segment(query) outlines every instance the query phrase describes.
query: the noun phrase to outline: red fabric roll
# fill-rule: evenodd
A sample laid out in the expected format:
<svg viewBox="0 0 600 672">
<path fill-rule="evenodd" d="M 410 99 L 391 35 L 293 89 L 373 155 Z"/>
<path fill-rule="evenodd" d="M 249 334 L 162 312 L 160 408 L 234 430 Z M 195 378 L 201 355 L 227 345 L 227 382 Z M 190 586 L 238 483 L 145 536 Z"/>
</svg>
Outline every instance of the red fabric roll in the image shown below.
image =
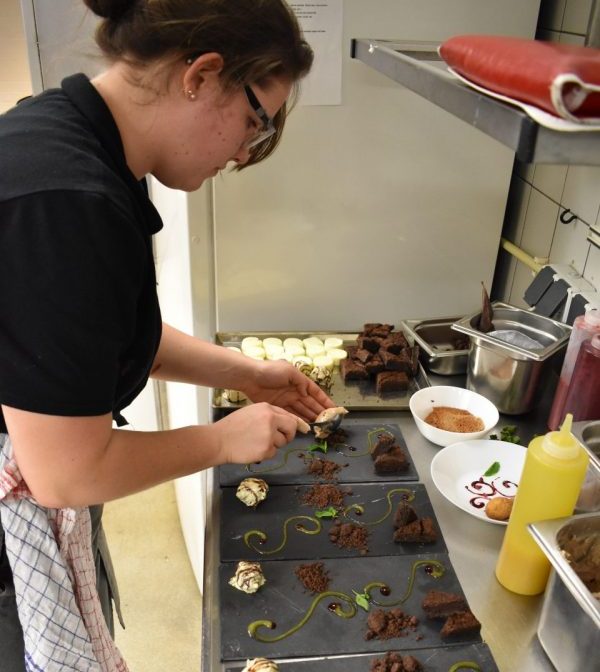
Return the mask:
<svg viewBox="0 0 600 672">
<path fill-rule="evenodd" d="M 554 115 L 572 120 L 600 117 L 600 49 L 509 37 L 484 35 L 460 35 L 446 40 L 439 48 L 440 55 L 449 66 L 468 80 L 492 91 L 541 108 Z"/>
</svg>

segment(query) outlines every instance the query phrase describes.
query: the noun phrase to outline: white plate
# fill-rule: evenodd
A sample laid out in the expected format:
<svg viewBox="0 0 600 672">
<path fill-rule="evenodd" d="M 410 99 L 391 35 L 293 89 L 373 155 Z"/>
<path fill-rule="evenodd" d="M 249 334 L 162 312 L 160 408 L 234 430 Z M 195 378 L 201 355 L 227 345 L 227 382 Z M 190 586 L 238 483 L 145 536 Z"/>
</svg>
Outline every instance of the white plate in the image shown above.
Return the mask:
<svg viewBox="0 0 600 672">
<path fill-rule="evenodd" d="M 455 443 L 442 449 L 431 461 L 431 475 L 434 483 L 440 492 L 451 502 L 461 509 L 474 516 L 487 522 L 506 525 L 506 521 L 499 521 L 489 518 L 484 511 L 485 504 L 490 498 L 501 495 L 511 497 L 515 496 L 525 460 L 526 448 L 509 442 L 485 439 Z M 497 461 L 501 466 L 497 473 L 486 478 L 482 475 Z M 477 481 L 481 482 L 480 486 L 472 486 Z M 475 504 L 481 504 L 480 509 Z"/>
</svg>

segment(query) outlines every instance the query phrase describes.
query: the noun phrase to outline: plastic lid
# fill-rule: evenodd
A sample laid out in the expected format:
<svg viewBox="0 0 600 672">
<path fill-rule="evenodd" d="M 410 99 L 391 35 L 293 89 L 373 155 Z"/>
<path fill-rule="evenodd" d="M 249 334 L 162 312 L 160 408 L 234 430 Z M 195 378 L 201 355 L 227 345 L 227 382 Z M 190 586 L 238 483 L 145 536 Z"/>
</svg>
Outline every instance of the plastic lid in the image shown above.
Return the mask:
<svg viewBox="0 0 600 672">
<path fill-rule="evenodd" d="M 568 460 L 578 457 L 580 450 L 580 444 L 570 431 L 572 426 L 573 416 L 569 413 L 566 417 L 559 431 L 548 432 L 545 436 L 542 445 L 544 450 L 555 458 Z"/>
<path fill-rule="evenodd" d="M 592 306 L 587 306 L 585 314 L 584 321 L 591 326 L 596 327 L 600 326 L 600 309 Z"/>
</svg>

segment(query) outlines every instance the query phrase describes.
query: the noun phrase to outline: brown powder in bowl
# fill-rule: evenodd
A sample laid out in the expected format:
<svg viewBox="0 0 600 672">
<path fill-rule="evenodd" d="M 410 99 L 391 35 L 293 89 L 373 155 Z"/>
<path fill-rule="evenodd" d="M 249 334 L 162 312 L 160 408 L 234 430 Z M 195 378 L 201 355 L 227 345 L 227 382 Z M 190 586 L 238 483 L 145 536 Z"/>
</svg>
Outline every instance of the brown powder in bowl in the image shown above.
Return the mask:
<svg viewBox="0 0 600 672">
<path fill-rule="evenodd" d="M 482 420 L 468 411 L 452 407 L 440 406 L 434 408 L 425 419 L 426 422 L 434 427 L 447 431 L 464 433 L 482 431 L 485 426 Z"/>
</svg>

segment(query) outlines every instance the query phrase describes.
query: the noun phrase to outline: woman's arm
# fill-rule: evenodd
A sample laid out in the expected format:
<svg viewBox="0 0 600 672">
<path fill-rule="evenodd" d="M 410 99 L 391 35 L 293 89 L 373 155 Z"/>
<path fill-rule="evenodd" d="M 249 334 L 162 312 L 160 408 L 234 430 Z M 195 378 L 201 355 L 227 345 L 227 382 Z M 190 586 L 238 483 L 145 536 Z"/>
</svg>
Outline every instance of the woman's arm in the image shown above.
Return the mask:
<svg viewBox="0 0 600 672">
<path fill-rule="evenodd" d="M 334 405 L 331 399 L 313 382 L 285 361 L 270 362 L 256 360 L 224 347 L 209 343 L 181 332 L 163 323 L 163 332 L 160 345 L 155 359 L 151 375 L 160 379 L 242 391 L 254 402 L 264 401 L 282 407 L 310 421 L 323 410 Z"/>
<path fill-rule="evenodd" d="M 16 460 L 27 484 L 37 502 L 48 507 L 77 507 L 100 503 L 132 494 L 171 479 L 187 475 L 212 466 L 232 462 L 245 464 L 267 459 L 294 437 L 297 425 L 296 417 L 282 409 L 261 402 L 240 410 L 211 425 L 186 427 L 169 431 L 143 432 L 112 429 L 112 416 L 71 417 L 53 416 L 2 406 Z"/>
</svg>

